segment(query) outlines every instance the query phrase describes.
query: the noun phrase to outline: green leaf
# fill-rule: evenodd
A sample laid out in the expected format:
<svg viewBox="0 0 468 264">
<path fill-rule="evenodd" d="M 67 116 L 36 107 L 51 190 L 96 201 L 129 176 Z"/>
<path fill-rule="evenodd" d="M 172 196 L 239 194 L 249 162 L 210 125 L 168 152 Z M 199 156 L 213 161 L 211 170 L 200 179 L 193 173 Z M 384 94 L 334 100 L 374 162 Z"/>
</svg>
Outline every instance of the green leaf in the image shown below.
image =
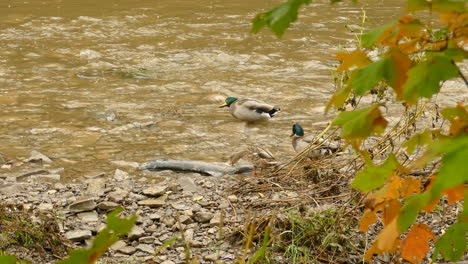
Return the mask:
<svg viewBox="0 0 468 264">
<path fill-rule="evenodd" d="M 292 22 L 293 22 L 297 19 L 298 9 L 304 4 L 310 4 L 311 0 L 288 0 L 287 2 L 280 5 L 266 12 L 257 14 L 252 21 L 252 33 L 258 33 L 264 26 L 268 26 L 278 37 L 281 37 Z"/>
<path fill-rule="evenodd" d="M 426 130 L 426 131 L 416 134 L 403 144 L 403 147 L 406 147 L 407 151 L 409 155 L 413 154 L 416 146 L 423 146 L 428 144 L 432 142 L 432 131 Z"/>
<path fill-rule="evenodd" d="M 430 200 L 430 192 L 425 192 L 420 194 L 416 194 L 409 197 L 408 198 L 403 206 L 400 210 L 400 214 L 397 221 L 398 227 L 399 232 L 402 233 L 406 231 L 414 222 L 419 212 L 423 206 L 427 204 Z"/>
<path fill-rule="evenodd" d="M 366 165 L 367 166 L 356 175 L 352 184 L 352 187 L 360 190 L 366 193 L 381 187 L 388 179 L 394 172 L 400 166 L 394 154 L 392 152 L 388 158 L 383 164 L 379 166 L 375 166 L 371 163 Z"/>
<path fill-rule="evenodd" d="M 457 66 L 453 64 L 450 58 L 442 55 L 440 55 L 429 58 L 425 61 L 420 62 L 409 70 L 407 82 L 403 85 L 403 98 L 409 103 L 416 103 L 419 98 L 422 97 L 430 98 L 434 94 L 439 92 L 440 88 L 440 82 L 458 76 L 458 70 Z"/>
<path fill-rule="evenodd" d="M 163 250 L 174 243 L 179 237 L 179 235 L 176 235 L 167 240 L 155 251 L 153 255 L 157 255 Z"/>
<path fill-rule="evenodd" d="M 379 109 L 379 105 L 375 105 L 362 109 L 349 112 L 342 112 L 334 119 L 332 124 L 335 125 L 341 126 L 342 128 L 341 136 L 346 139 L 350 140 L 357 139 L 363 139 L 369 136 L 374 133 L 382 133 L 385 129 L 388 123 L 383 117 Z"/>
<path fill-rule="evenodd" d="M 368 91 L 375 87 L 380 81 L 384 79 L 385 75 L 388 70 L 389 66 L 389 58 L 383 58 L 364 67 L 353 71 L 348 82 L 348 86 L 355 91 L 357 95 L 362 96 Z"/>
<path fill-rule="evenodd" d="M 375 44 L 380 37 L 381 37 L 384 32 L 390 28 L 395 26 L 395 25 L 394 21 L 393 23 L 386 24 L 376 28 L 366 33 L 362 36 L 361 43 L 362 47 L 366 48 L 370 48 L 375 45 Z"/>
<path fill-rule="evenodd" d="M 0 263 L 5 264 L 16 264 L 17 262 L 17 260 L 15 256 L 9 255 L 3 255 L 1 256 L 0 257 Z"/>
<path fill-rule="evenodd" d="M 466 235 L 468 230 L 468 223 L 464 222 L 456 222 L 449 227 L 446 231 L 438 240 L 435 244 L 435 248 L 434 252 L 431 259 L 435 262 L 440 252 L 444 258 L 450 261 L 455 261 L 460 260 L 466 251 L 467 247 Z"/>
<path fill-rule="evenodd" d="M 136 222 L 137 219 L 136 215 L 132 215 L 129 219 L 122 219 L 117 217 L 117 216 L 123 209 L 124 208 L 119 208 L 108 214 L 107 221 L 107 227 L 113 231 L 118 234 L 125 234 L 131 231 L 131 230 Z"/>
</svg>

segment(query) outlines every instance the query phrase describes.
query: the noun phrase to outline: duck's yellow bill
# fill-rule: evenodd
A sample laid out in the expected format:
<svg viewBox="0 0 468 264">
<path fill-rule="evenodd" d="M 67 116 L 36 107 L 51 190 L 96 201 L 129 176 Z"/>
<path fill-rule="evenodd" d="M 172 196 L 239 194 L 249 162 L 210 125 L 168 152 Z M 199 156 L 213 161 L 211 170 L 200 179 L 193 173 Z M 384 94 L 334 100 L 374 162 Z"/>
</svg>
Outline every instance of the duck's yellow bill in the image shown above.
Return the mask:
<svg viewBox="0 0 468 264">
<path fill-rule="evenodd" d="M 220 105 L 219 108 L 221 108 L 229 105 L 226 103 L 224 103 Z"/>
</svg>

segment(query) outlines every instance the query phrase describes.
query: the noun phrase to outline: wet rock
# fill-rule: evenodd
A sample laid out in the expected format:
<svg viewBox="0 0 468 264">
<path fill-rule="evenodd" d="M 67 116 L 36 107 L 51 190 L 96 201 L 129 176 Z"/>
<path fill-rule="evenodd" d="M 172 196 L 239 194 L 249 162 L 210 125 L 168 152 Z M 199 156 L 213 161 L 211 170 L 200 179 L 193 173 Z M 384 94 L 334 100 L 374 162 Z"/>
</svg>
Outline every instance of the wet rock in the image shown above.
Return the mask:
<svg viewBox="0 0 468 264">
<path fill-rule="evenodd" d="M 124 241 L 120 240 L 116 242 L 109 248 L 112 249 L 114 251 L 116 251 L 121 248 L 125 247 L 127 245 Z"/>
<path fill-rule="evenodd" d="M 160 207 L 165 205 L 166 204 L 166 200 L 167 196 L 161 196 L 155 199 L 150 199 L 139 201 L 138 204 L 139 205 L 151 207 Z"/>
<path fill-rule="evenodd" d="M 105 211 L 109 211 L 114 209 L 120 206 L 119 204 L 113 202 L 107 201 L 105 201 L 100 203 L 96 206 L 100 209 Z"/>
<path fill-rule="evenodd" d="M 152 196 L 157 197 L 163 195 L 167 190 L 167 186 L 165 185 L 159 185 L 161 186 L 156 186 L 147 188 L 142 191 L 143 194 L 147 196 Z"/>
<path fill-rule="evenodd" d="M 45 155 L 35 150 L 31 151 L 31 156 L 25 161 L 28 162 L 42 162 L 40 161 L 47 163 L 52 163 L 52 160 Z"/>
<path fill-rule="evenodd" d="M 96 201 L 95 203 L 94 199 L 82 199 L 84 200 L 80 200 L 73 203 L 69 206 L 70 211 L 75 212 L 79 212 L 90 211 L 94 210 L 97 206 Z"/>
<path fill-rule="evenodd" d="M 187 177 L 181 177 L 177 179 L 178 183 L 182 188 L 184 193 L 191 193 L 200 192 L 201 190 L 201 188 L 194 182 L 193 178 Z"/>
<path fill-rule="evenodd" d="M 57 174 L 46 174 L 42 175 L 38 175 L 34 177 L 37 179 L 42 180 L 52 180 L 59 181 L 61 179 L 61 175 Z"/>
<path fill-rule="evenodd" d="M 197 212 L 196 214 L 195 212 L 194 218 L 197 222 L 202 223 L 206 223 L 210 222 L 210 220 L 215 216 L 212 213 L 208 212 Z"/>
<path fill-rule="evenodd" d="M 140 244 L 135 248 L 138 250 L 149 254 L 153 254 L 155 251 L 155 250 L 151 245 L 145 244 Z"/>
<path fill-rule="evenodd" d="M 115 161 L 110 161 L 114 164 L 119 166 L 128 167 L 137 168 L 141 165 L 137 162 L 131 162 L 119 160 Z"/>
<path fill-rule="evenodd" d="M 128 173 L 119 169 L 116 169 L 113 177 L 116 181 L 122 181 L 128 179 L 130 177 Z"/>
<path fill-rule="evenodd" d="M 124 246 L 124 247 L 117 249 L 116 252 L 122 253 L 126 255 L 130 255 L 136 252 L 137 249 L 135 247 L 129 246 Z"/>
<path fill-rule="evenodd" d="M 92 212 L 88 212 L 80 213 L 77 215 L 80 220 L 85 223 L 93 222 L 97 222 L 99 219 L 98 214 L 94 211 Z"/>
<path fill-rule="evenodd" d="M 137 225 L 135 225 L 129 233 L 128 235 L 128 239 L 131 241 L 136 240 L 141 237 L 145 235 L 145 230 L 139 226 Z"/>
<path fill-rule="evenodd" d="M 38 169 L 40 170 L 35 170 L 24 172 L 23 172 L 17 176 L 16 175 L 16 180 L 22 180 L 22 179 L 36 175 L 42 174 L 46 174 L 50 173 L 48 171 L 43 169 Z"/>
<path fill-rule="evenodd" d="M 65 237 L 70 240 L 73 241 L 78 242 L 83 241 L 87 239 L 91 238 L 92 234 L 93 233 L 89 230 L 73 230 L 66 233 L 65 232 Z"/>
<path fill-rule="evenodd" d="M 106 174 L 102 172 L 100 173 L 89 175 L 85 175 L 84 178 L 88 179 L 92 179 L 101 178 L 105 176 Z"/>
</svg>

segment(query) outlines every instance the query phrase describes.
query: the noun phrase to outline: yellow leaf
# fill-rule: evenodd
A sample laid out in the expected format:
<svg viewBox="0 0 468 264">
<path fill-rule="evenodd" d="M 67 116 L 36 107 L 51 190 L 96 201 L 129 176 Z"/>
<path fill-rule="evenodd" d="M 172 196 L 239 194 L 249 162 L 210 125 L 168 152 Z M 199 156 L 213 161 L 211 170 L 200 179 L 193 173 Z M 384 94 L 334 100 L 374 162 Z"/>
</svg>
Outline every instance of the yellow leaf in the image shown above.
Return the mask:
<svg viewBox="0 0 468 264">
<path fill-rule="evenodd" d="M 203 199 L 203 196 L 195 196 L 194 198 L 193 196 L 193 201 L 198 201 Z"/>
<path fill-rule="evenodd" d="M 413 226 L 405 239 L 401 242 L 401 256 L 406 260 L 412 263 L 415 263 L 421 261 L 429 250 L 429 239 L 435 240 L 435 238 L 430 228 L 426 225 L 422 223 L 418 223 Z"/>
<path fill-rule="evenodd" d="M 400 234 L 398 230 L 397 219 L 398 218 L 394 218 L 388 225 L 386 225 L 379 235 L 377 237 L 375 242 L 377 243 L 377 248 L 383 252 L 387 252 L 389 253 L 394 252 L 397 248 L 398 242 L 398 238 Z"/>
<path fill-rule="evenodd" d="M 357 66 L 357 68 L 361 68 L 371 63 L 372 61 L 368 58 L 366 53 L 360 50 L 357 50 L 350 53 L 345 52 L 341 52 L 336 55 L 336 59 L 340 61 L 342 61 L 342 63 L 337 69 L 337 71 L 344 71 L 354 66 Z"/>
</svg>

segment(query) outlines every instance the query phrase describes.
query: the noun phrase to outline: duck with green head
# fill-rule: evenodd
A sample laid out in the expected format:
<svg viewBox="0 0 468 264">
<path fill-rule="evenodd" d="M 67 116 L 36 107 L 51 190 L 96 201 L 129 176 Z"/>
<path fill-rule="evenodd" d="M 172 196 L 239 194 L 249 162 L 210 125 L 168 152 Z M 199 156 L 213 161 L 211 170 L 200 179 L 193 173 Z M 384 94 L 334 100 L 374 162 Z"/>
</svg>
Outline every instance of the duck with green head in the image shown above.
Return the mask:
<svg viewBox="0 0 468 264">
<path fill-rule="evenodd" d="M 291 133 L 292 140 L 292 146 L 296 153 L 299 153 L 313 142 L 315 137 L 305 137 L 303 128 L 297 123 L 292 126 L 292 135 Z M 332 154 L 342 149 L 335 144 L 330 142 L 326 142 L 321 145 L 316 149 L 309 154 L 309 158 L 314 159 L 320 158 L 320 157 Z M 325 140 L 320 139 L 315 142 L 316 145 L 320 144 Z"/>
<path fill-rule="evenodd" d="M 243 150 L 232 155 L 228 162 L 232 167 L 236 163 L 241 159 L 244 159 L 253 164 L 253 174 L 257 176 L 257 168 L 260 168 L 260 175 L 263 171 L 263 169 L 271 168 L 279 164 L 278 163 L 272 153 L 267 149 L 258 146 L 250 145 Z"/>
<path fill-rule="evenodd" d="M 280 108 L 274 106 L 255 99 L 240 99 L 233 97 L 227 97 L 224 103 L 218 107 L 229 107 L 230 112 L 232 116 L 240 120 L 248 122 L 259 122 L 266 121 L 270 119 L 276 115 L 280 110 Z"/>
</svg>

